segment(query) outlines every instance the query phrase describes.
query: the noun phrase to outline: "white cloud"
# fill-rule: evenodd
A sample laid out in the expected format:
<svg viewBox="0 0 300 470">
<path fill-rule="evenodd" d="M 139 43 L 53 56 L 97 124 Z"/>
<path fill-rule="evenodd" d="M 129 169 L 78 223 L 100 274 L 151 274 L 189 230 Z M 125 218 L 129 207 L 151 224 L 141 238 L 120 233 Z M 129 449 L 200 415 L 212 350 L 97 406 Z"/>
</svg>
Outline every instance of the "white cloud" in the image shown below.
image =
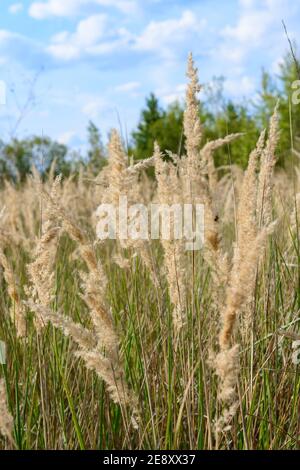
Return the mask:
<svg viewBox="0 0 300 470">
<path fill-rule="evenodd" d="M 169 53 L 169 46 L 182 41 L 186 41 L 191 33 L 199 34 L 202 31 L 205 24 L 205 20 L 200 21 L 192 11 L 186 10 L 179 19 L 170 19 L 162 21 L 151 21 L 140 36 L 136 38 L 135 49 L 142 51 L 160 51 L 164 53 Z"/>
<path fill-rule="evenodd" d="M 83 48 L 91 46 L 97 42 L 103 36 L 105 29 L 106 19 L 106 15 L 95 15 L 87 18 L 79 22 L 76 33 L 71 36 L 70 40 L 78 47 Z"/>
<path fill-rule="evenodd" d="M 225 61 L 229 61 L 237 64 L 241 63 L 246 54 L 246 48 L 238 44 L 231 44 L 227 42 L 225 42 L 217 49 L 217 52 L 214 52 L 214 56 L 215 55 L 225 60 Z"/>
<path fill-rule="evenodd" d="M 136 12 L 138 6 L 138 2 L 134 0 L 94 0 L 98 5 L 108 7 L 113 7 L 118 9 L 122 12 L 128 14 L 135 12 Z"/>
<path fill-rule="evenodd" d="M 184 84 L 179 84 L 177 85 L 173 88 L 165 88 L 157 89 L 155 92 L 160 99 L 161 99 L 164 104 L 168 105 L 175 102 L 176 101 L 181 101 L 184 99 L 186 90 L 186 84 L 182 83 Z"/>
<path fill-rule="evenodd" d="M 129 32 L 126 28 L 121 28 L 115 31 L 112 27 L 106 31 L 105 38 L 107 40 L 95 44 L 90 46 L 85 52 L 91 56 L 106 55 L 110 54 L 114 52 L 117 53 L 123 51 L 125 49 L 129 49 L 131 43 L 134 43 L 135 39 L 133 34 Z"/>
<path fill-rule="evenodd" d="M 260 43 L 264 35 L 272 22 L 273 18 L 264 10 L 255 11 L 248 11 L 241 15 L 237 24 L 235 27 L 228 26 L 223 30 L 222 34 L 225 38 L 229 38 L 242 43 L 251 44 L 251 45 Z"/>
<path fill-rule="evenodd" d="M 79 22 L 76 30 L 73 34 L 66 31 L 61 32 L 52 37 L 52 43 L 47 49 L 50 54 L 56 58 L 66 60 L 79 58 L 83 53 L 88 51 L 92 47 L 104 36 L 107 19 L 106 15 L 101 14 L 91 16 Z"/>
<path fill-rule="evenodd" d="M 139 89 L 141 85 L 139 82 L 135 81 L 130 81 L 132 82 L 129 82 L 116 86 L 115 89 L 116 92 L 125 93 L 129 93 L 136 92 L 138 88 Z"/>
<path fill-rule="evenodd" d="M 89 56 L 100 56 L 112 54 L 133 53 L 139 54 L 147 52 L 159 55 L 167 59 L 177 58 L 179 52 L 195 39 L 203 30 L 205 20 L 200 20 L 190 11 L 184 11 L 180 17 L 163 21 L 151 21 L 140 34 L 135 34 L 122 27 L 116 29 L 108 16 L 104 14 L 93 15 L 79 22 L 74 33 L 63 31 L 53 36 L 47 50 L 54 58 L 67 61 L 74 60 Z"/>
<path fill-rule="evenodd" d="M 67 131 L 63 133 L 57 138 L 57 141 L 61 144 L 65 145 L 69 145 L 72 141 L 76 134 L 74 131 Z"/>
<path fill-rule="evenodd" d="M 36 19 L 44 19 L 53 16 L 68 16 L 76 14 L 79 12 L 79 8 L 83 2 L 80 0 L 66 0 L 62 1 L 58 0 L 50 0 L 47 2 L 35 2 L 30 5 L 29 10 L 29 15 Z"/>
<path fill-rule="evenodd" d="M 33 2 L 29 8 L 29 15 L 34 18 L 40 20 L 52 17 L 68 17 L 79 14 L 83 11 L 85 7 L 93 6 L 110 7 L 116 8 L 124 13 L 130 13 L 136 10 L 136 0 L 48 0 L 43 2 Z"/>
<path fill-rule="evenodd" d="M 227 79 L 224 82 L 224 90 L 230 95 L 235 98 L 240 98 L 244 96 L 248 96 L 254 93 L 255 91 L 255 84 L 253 80 L 253 79 L 248 76 L 244 75 L 239 77 Z"/>
<path fill-rule="evenodd" d="M 4 58 L 9 60 L 9 62 L 15 61 L 20 62 L 24 65 L 28 65 L 30 68 L 39 69 L 45 58 L 45 54 L 43 48 L 40 43 L 21 34 L 6 30 L 0 30 L 0 56 Z"/>
<path fill-rule="evenodd" d="M 272 63 L 270 67 L 271 72 L 276 75 L 279 75 L 281 71 L 281 67 L 283 64 L 283 57 L 281 56 L 279 57 L 277 57 Z"/>
<path fill-rule="evenodd" d="M 102 112 L 104 112 L 107 108 L 107 103 L 105 99 L 103 97 L 99 96 L 87 96 L 83 98 L 84 102 L 81 109 L 82 113 L 86 115 L 89 119 L 98 119 Z"/>
<path fill-rule="evenodd" d="M 9 7 L 9 12 L 12 14 L 16 14 L 22 11 L 23 9 L 23 5 L 20 1 L 19 3 L 15 3 L 10 6 Z"/>
<path fill-rule="evenodd" d="M 235 24 L 229 24 L 220 31 L 221 42 L 217 48 L 213 51 L 213 55 L 219 57 L 224 61 L 239 65 L 246 64 L 246 61 L 256 53 L 258 59 L 264 57 L 263 50 L 265 55 L 274 56 L 281 54 L 284 50 L 283 31 L 281 20 L 285 18 L 293 17 L 298 7 L 293 4 L 287 11 L 285 0 L 239 0 L 239 5 L 238 16 Z"/>
<path fill-rule="evenodd" d="M 282 7 L 286 8 L 286 0 L 239 0 L 240 7 L 241 6 L 244 10 L 248 9 L 252 10 L 262 8 L 273 8 L 274 10 Z"/>
<path fill-rule="evenodd" d="M 255 2 L 255 0 L 239 0 L 240 5 L 245 8 L 250 8 L 254 6 Z"/>
</svg>

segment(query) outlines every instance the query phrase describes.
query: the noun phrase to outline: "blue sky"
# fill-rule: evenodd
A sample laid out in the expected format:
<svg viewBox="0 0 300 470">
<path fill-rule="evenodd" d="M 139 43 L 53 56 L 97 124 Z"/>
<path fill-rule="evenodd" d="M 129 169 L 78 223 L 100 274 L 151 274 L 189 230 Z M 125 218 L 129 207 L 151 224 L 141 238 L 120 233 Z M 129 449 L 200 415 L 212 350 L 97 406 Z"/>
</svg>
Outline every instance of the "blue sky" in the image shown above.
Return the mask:
<svg viewBox="0 0 300 470">
<path fill-rule="evenodd" d="M 176 99 L 182 99 L 184 94 L 186 57 L 189 51 L 193 52 L 199 70 L 200 82 L 208 84 L 214 76 L 225 76 L 224 88 L 227 95 L 236 100 L 253 97 L 259 85 L 262 67 L 273 73 L 277 73 L 280 61 L 287 50 L 287 43 L 280 20 L 285 20 L 291 37 L 300 43 L 300 2 L 292 0 L 38 0 L 11 1 L 0 0 L 0 79 L 6 83 L 6 106 L 0 106 L 0 138 L 6 140 L 12 133 L 20 137 L 33 133 L 48 135 L 64 143 L 83 149 L 86 143 L 86 126 L 90 118 L 100 127 L 104 140 L 110 128 L 122 125 L 123 133 L 129 133 L 136 124 L 147 94 L 154 90 L 164 106 Z"/>
</svg>

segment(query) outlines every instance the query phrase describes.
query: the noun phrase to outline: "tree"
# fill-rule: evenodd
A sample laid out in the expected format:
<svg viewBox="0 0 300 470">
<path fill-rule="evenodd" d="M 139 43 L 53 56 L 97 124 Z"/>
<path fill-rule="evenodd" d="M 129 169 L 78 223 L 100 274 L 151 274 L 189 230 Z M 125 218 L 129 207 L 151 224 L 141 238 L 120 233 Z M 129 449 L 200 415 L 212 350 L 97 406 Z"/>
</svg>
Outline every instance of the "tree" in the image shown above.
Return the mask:
<svg viewBox="0 0 300 470">
<path fill-rule="evenodd" d="M 5 146 L 5 144 L 1 139 L 0 141 L 0 186 L 2 186 L 5 180 L 11 178 L 11 173 L 7 160 L 4 155 L 3 150 Z"/>
<path fill-rule="evenodd" d="M 244 135 L 235 141 L 228 147 L 221 147 L 215 154 L 215 162 L 217 166 L 223 165 L 227 165 L 231 163 L 237 164 L 245 168 L 247 165 L 249 155 L 251 151 L 255 146 L 259 135 L 259 129 L 256 120 L 250 113 L 245 105 L 239 105 L 235 104 L 231 101 L 228 101 L 225 105 L 224 111 L 215 118 L 211 124 L 210 133 L 212 138 L 216 139 L 234 133 L 244 133 Z"/>
<path fill-rule="evenodd" d="M 146 100 L 146 107 L 142 110 L 141 114 L 140 121 L 137 127 L 137 130 L 132 133 L 134 149 L 134 153 L 135 157 L 139 159 L 148 157 L 152 155 L 154 142 L 157 138 L 157 135 L 159 124 L 164 116 L 164 111 L 160 108 L 157 97 L 152 93 Z"/>
<path fill-rule="evenodd" d="M 215 104 L 215 97 L 212 96 L 213 90 L 210 90 L 210 95 L 207 103 L 199 103 L 199 118 L 203 125 L 203 143 L 215 139 L 225 136 L 230 133 L 245 132 L 245 136 L 230 145 L 230 154 L 228 147 L 223 147 L 216 152 L 215 160 L 217 165 L 222 165 L 232 163 L 241 164 L 244 168 L 247 164 L 249 153 L 255 145 L 259 133 L 255 120 L 250 114 L 246 106 L 236 105 L 224 98 L 222 87 L 222 83 L 219 79 L 217 90 L 217 99 L 222 106 L 218 107 L 217 112 L 211 108 L 212 99 Z M 141 119 L 138 125 L 137 131 L 133 132 L 133 153 L 138 158 L 145 158 L 152 155 L 154 142 L 156 140 L 159 144 L 162 151 L 169 150 L 177 154 L 183 154 L 185 141 L 183 133 L 183 125 L 184 107 L 178 102 L 169 105 L 166 110 L 161 109 L 155 95 L 151 94 L 146 101 L 146 107 L 141 114 Z"/>
<path fill-rule="evenodd" d="M 88 151 L 88 163 L 94 173 L 98 173 L 103 167 L 106 163 L 104 148 L 101 139 L 100 131 L 92 121 L 90 121 L 87 129 L 88 133 L 89 150 Z"/>
<path fill-rule="evenodd" d="M 280 149 L 284 159 L 290 155 L 290 151 L 292 147 L 297 146 L 296 137 L 300 138 L 300 106 L 293 103 L 292 98 L 293 89 L 292 85 L 295 81 L 300 79 L 298 75 L 298 69 L 293 58 L 288 54 L 280 66 L 280 74 L 279 76 L 282 90 L 279 109 L 281 122 L 280 123 L 281 132 L 280 145 Z"/>
<path fill-rule="evenodd" d="M 1 151 L 1 158 L 5 163 L 6 170 L 8 171 L 10 177 L 24 181 L 24 180 L 32 165 L 31 154 L 27 144 L 27 142 L 18 140 L 14 138 L 7 144 L 3 144 Z"/>
<path fill-rule="evenodd" d="M 279 164 L 283 166 L 287 162 L 291 155 L 291 148 L 296 145 L 296 136 L 300 137 L 300 106 L 292 104 L 292 96 L 293 90 L 292 85 L 295 80 L 299 79 L 296 65 L 293 57 L 289 54 L 287 54 L 280 65 L 280 71 L 276 82 L 272 79 L 270 75 L 263 71 L 261 90 L 259 94 L 259 101 L 256 110 L 256 118 L 263 128 L 266 128 L 269 120 L 272 114 L 277 101 L 279 99 L 280 133 L 280 138 L 277 150 Z"/>
<path fill-rule="evenodd" d="M 69 175 L 72 169 L 72 163 L 71 159 L 68 159 L 68 147 L 65 145 L 57 142 L 48 137 L 44 137 L 34 136 L 34 137 L 24 141 L 24 145 L 28 147 L 31 157 L 32 164 L 34 164 L 38 169 L 43 176 L 47 174 L 54 160 L 55 160 L 55 170 L 56 174 L 62 174 L 65 176 Z"/>
<path fill-rule="evenodd" d="M 169 150 L 174 153 L 178 154 L 182 154 L 184 147 L 183 124 L 183 115 L 184 111 L 182 107 L 179 102 L 175 102 L 169 106 L 163 113 L 162 117 L 158 120 L 152 125 L 152 131 L 153 137 L 152 141 L 157 140 L 158 143 L 163 151 Z M 153 144 L 152 149 L 153 151 Z"/>
<path fill-rule="evenodd" d="M 277 88 L 276 84 L 273 78 L 269 73 L 263 70 L 261 80 L 261 88 L 258 94 L 258 103 L 254 103 L 254 108 L 256 112 L 255 116 L 259 125 L 264 129 L 268 128 L 270 118 L 273 113 L 276 103 L 279 97 L 279 92 Z"/>
<path fill-rule="evenodd" d="M 54 159 L 56 163 L 56 174 L 61 173 L 67 176 L 71 170 L 71 161 L 66 160 L 68 151 L 67 147 L 47 137 L 34 136 L 27 139 L 20 140 L 15 138 L 6 144 L 4 142 L 0 147 L 0 161 L 5 163 L 1 165 L 1 170 L 6 171 L 7 176 L 16 180 L 23 182 L 34 164 L 43 177 L 47 174 Z"/>
</svg>

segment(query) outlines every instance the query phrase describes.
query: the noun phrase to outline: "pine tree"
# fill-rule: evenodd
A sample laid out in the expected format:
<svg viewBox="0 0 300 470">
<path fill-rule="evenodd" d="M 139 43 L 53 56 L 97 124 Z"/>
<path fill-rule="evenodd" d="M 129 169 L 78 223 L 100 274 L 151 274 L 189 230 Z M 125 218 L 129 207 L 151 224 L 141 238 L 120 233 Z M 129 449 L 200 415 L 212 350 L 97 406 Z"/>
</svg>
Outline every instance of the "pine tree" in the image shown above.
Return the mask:
<svg viewBox="0 0 300 470">
<path fill-rule="evenodd" d="M 102 143 L 101 138 L 100 132 L 96 125 L 90 120 L 87 130 L 88 130 L 88 140 L 89 144 L 88 157 L 88 162 L 92 170 L 95 174 L 99 172 L 103 167 L 106 163 L 104 148 Z"/>
</svg>

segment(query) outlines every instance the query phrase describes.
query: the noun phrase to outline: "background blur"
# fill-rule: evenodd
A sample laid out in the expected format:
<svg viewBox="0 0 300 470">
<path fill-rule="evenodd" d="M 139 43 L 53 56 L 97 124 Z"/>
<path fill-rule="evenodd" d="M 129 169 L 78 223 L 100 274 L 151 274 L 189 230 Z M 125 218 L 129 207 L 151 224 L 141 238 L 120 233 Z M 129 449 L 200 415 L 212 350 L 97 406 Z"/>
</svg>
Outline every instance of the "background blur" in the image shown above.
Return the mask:
<svg viewBox="0 0 300 470">
<path fill-rule="evenodd" d="M 205 123 L 207 139 L 242 130 L 248 133 L 243 142 L 232 144 L 232 162 L 244 164 L 261 128 L 267 121 L 278 96 L 282 98 L 283 137 L 279 151 L 281 164 L 291 148 L 289 125 L 289 95 L 292 81 L 298 77 L 282 22 L 284 20 L 296 54 L 299 40 L 300 3 L 290 0 L 137 0 L 64 0 L 16 1 L 0 0 L 0 79 L 6 87 L 6 103 L 0 104 L 1 175 L 5 172 L 17 177 L 28 171 L 33 162 L 45 170 L 55 154 L 60 164 L 58 171 L 69 172 L 69 166 L 94 162 L 96 170 L 105 158 L 105 145 L 110 128 L 118 127 L 129 150 L 138 158 L 150 156 L 154 138 L 158 140 L 162 147 L 181 152 L 182 144 L 180 139 L 187 53 L 192 50 L 203 87 L 200 97 L 202 104 L 202 119 Z M 294 126 L 299 130 L 299 109 L 292 109 Z M 222 164 L 229 154 L 217 154 L 217 164 Z"/>
</svg>

